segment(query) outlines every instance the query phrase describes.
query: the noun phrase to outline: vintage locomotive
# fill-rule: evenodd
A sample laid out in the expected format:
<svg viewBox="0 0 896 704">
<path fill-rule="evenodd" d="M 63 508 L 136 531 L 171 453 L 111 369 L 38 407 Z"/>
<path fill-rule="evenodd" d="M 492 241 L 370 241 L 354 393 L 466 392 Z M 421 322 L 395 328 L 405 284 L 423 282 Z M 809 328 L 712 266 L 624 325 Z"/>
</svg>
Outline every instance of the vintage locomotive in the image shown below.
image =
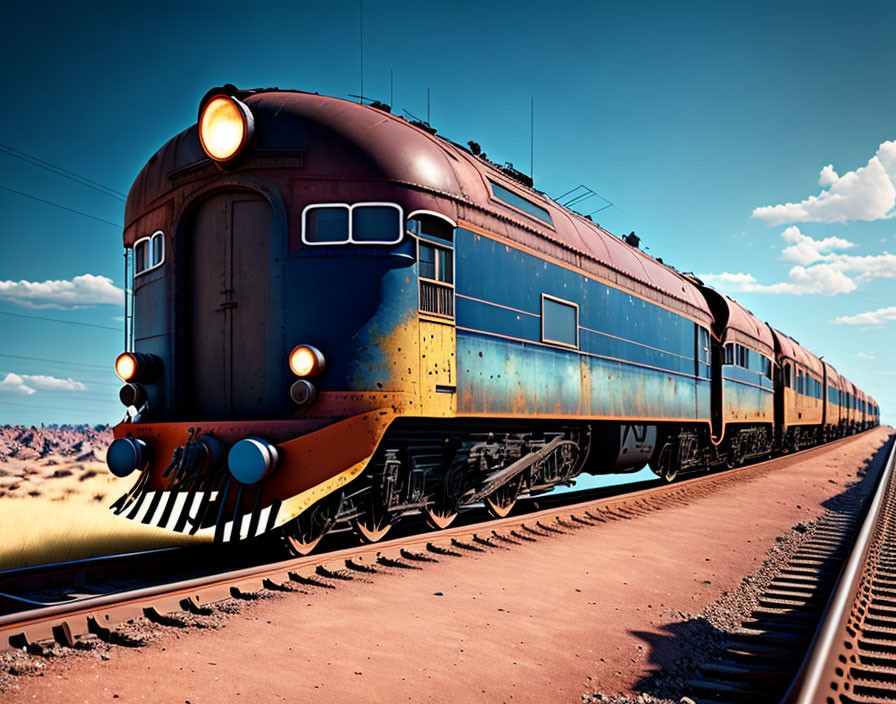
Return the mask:
<svg viewBox="0 0 896 704">
<path fill-rule="evenodd" d="M 351 524 L 365 541 L 379 540 L 403 513 L 422 512 L 435 528 L 449 525 L 462 506 L 482 501 L 495 516 L 507 515 L 520 495 L 534 495 L 571 482 L 579 473 L 627 473 L 646 464 L 665 477 L 790 451 L 875 426 L 880 418 L 876 402 L 792 339 L 761 322 L 736 302 L 661 263 L 534 189 L 524 175 L 437 135 L 428 125 L 394 117 L 386 107 L 276 89 L 242 91 L 227 85 L 204 96 L 196 124 L 173 138 L 150 159 L 131 188 L 125 212 L 126 279 L 133 283 L 126 307 L 127 349 L 115 362 L 128 412 L 108 453 L 108 466 L 117 476 L 140 475 L 132 489 L 112 506 L 117 513 L 138 521 L 188 533 L 213 532 L 217 541 L 233 541 L 275 532 L 295 554 L 306 554 L 335 524 Z"/>
</svg>

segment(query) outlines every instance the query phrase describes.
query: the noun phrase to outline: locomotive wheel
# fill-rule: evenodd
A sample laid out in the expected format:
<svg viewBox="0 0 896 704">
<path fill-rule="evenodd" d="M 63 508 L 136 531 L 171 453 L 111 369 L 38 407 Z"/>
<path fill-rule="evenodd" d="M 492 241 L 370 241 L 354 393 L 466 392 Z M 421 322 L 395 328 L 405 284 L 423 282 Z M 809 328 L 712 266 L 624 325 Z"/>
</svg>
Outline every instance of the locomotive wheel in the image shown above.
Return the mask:
<svg viewBox="0 0 896 704">
<path fill-rule="evenodd" d="M 371 506 L 362 516 L 353 520 L 352 523 L 354 529 L 359 536 L 362 542 L 369 543 L 375 543 L 382 539 L 390 530 L 392 526 L 392 517 L 387 510 L 379 507 L 373 507 Z"/>
<path fill-rule="evenodd" d="M 281 529 L 281 537 L 288 550 L 295 556 L 303 556 L 309 554 L 317 545 L 333 524 L 338 510 L 338 501 L 334 501 L 330 496 L 323 500 L 318 502 L 294 519 L 285 524 Z"/>
<path fill-rule="evenodd" d="M 493 518 L 503 518 L 508 515 L 515 505 L 520 491 L 522 477 L 510 481 L 494 490 L 490 495 L 485 498 L 485 505 L 488 512 Z"/>
<path fill-rule="evenodd" d="M 434 529 L 441 530 L 450 526 L 458 515 L 458 510 L 447 509 L 437 505 L 429 505 L 424 510 L 424 514 L 428 525 Z"/>
<path fill-rule="evenodd" d="M 459 512 L 459 501 L 457 497 L 462 493 L 464 475 L 462 467 L 456 466 L 449 469 L 441 485 L 435 494 L 433 502 L 425 507 L 423 513 L 427 523 L 431 528 L 439 530 L 447 528 L 456 518 Z"/>
<path fill-rule="evenodd" d="M 678 470 L 678 463 L 675 462 L 675 446 L 668 442 L 661 451 L 658 461 L 659 473 L 662 478 L 671 483 L 677 478 Z"/>
</svg>

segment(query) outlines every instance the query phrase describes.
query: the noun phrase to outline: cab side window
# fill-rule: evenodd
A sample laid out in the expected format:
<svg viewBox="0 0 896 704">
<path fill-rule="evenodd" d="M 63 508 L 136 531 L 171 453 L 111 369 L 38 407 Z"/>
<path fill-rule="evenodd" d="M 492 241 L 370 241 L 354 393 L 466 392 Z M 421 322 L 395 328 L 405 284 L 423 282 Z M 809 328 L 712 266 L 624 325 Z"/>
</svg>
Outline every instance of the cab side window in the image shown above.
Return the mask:
<svg viewBox="0 0 896 704">
<path fill-rule="evenodd" d="M 406 230 L 417 238 L 417 261 L 419 292 L 419 308 L 421 312 L 447 318 L 454 318 L 454 285 L 455 281 L 453 240 L 454 228 L 448 221 L 440 217 L 420 213 L 408 219 Z"/>
<path fill-rule="evenodd" d="M 138 276 L 161 265 L 164 261 L 164 233 L 160 230 L 152 234 L 137 241 L 134 246 L 134 276 Z"/>
</svg>

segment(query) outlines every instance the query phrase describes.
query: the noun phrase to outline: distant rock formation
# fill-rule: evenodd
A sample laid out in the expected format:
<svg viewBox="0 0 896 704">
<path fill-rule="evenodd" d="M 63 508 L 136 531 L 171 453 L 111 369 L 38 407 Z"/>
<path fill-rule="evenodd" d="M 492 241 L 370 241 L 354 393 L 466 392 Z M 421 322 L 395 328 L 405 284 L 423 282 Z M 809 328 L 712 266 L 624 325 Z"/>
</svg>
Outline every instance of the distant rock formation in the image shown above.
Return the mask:
<svg viewBox="0 0 896 704">
<path fill-rule="evenodd" d="M 106 449 L 113 439 L 111 428 L 106 425 L 54 425 L 37 427 L 13 426 L 0 426 L 0 463 L 7 462 L 10 457 L 20 460 L 39 460 L 54 454 L 63 457 L 73 457 L 79 461 L 104 461 Z"/>
</svg>

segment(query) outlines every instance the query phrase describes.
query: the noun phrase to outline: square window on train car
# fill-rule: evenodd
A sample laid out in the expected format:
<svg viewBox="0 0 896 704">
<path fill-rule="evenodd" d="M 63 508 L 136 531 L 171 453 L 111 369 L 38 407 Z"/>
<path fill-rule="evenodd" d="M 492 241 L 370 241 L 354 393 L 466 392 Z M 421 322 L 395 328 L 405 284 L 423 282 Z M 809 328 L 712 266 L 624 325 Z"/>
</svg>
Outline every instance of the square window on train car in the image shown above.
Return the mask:
<svg viewBox="0 0 896 704">
<path fill-rule="evenodd" d="M 349 241 L 349 207 L 345 205 L 333 205 L 331 206 L 312 206 L 305 209 L 303 216 L 303 242 L 310 244 L 322 244 L 345 243 Z"/>
<path fill-rule="evenodd" d="M 134 270 L 136 274 L 139 274 L 148 268 L 147 263 L 147 258 L 148 240 L 144 240 L 137 243 L 134 248 Z"/>
<path fill-rule="evenodd" d="M 396 205 L 370 205 L 358 204 L 352 207 L 351 214 L 352 219 L 351 230 L 351 241 L 360 242 L 390 244 L 399 242 L 402 237 L 402 215 L 400 207 Z"/>
<path fill-rule="evenodd" d="M 574 304 L 542 295 L 542 341 L 556 343 L 573 347 L 578 347 L 578 307 Z"/>
<path fill-rule="evenodd" d="M 418 249 L 418 274 L 420 278 L 436 280 L 436 261 L 435 248 L 429 245 L 424 244 L 421 242 Z"/>
<path fill-rule="evenodd" d="M 152 236 L 151 241 L 151 262 L 150 266 L 157 266 L 161 264 L 164 258 L 164 242 L 163 235 L 159 232 Z"/>
</svg>

